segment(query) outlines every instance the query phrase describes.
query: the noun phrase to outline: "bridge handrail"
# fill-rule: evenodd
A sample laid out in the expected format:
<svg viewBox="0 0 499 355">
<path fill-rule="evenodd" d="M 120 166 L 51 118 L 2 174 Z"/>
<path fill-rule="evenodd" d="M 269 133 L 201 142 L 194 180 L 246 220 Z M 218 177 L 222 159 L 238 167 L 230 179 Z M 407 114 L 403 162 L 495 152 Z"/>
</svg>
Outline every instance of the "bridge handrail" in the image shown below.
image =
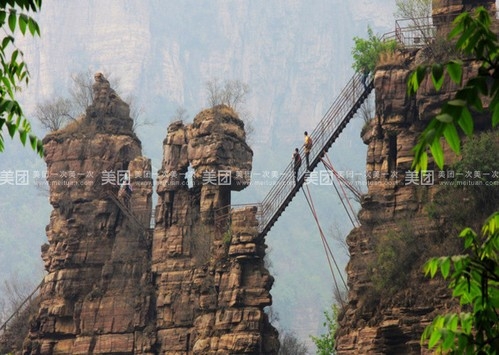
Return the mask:
<svg viewBox="0 0 499 355">
<path fill-rule="evenodd" d="M 313 141 L 313 145 L 310 154 L 310 171 L 314 169 L 330 146 L 335 137 L 336 132 L 340 126 L 349 120 L 358 107 L 363 101 L 372 88 L 373 84 L 372 77 L 368 82 L 363 82 L 363 74 L 355 73 L 340 93 L 313 131 L 309 134 Z M 269 230 L 268 224 L 276 220 L 275 214 L 281 212 L 285 203 L 289 202 L 292 196 L 297 190 L 296 184 L 301 185 L 305 180 L 306 166 L 303 162 L 298 172 L 298 183 L 294 178 L 293 162 L 290 161 L 276 182 L 272 187 L 259 206 L 261 210 L 261 219 L 260 232 Z M 382 36 L 382 40 L 394 39 L 400 44 L 406 47 L 420 47 L 428 42 L 433 37 L 435 28 L 432 22 L 432 18 L 422 18 L 420 19 L 404 19 L 396 21 L 395 30 Z M 401 27 L 402 21 L 411 21 L 412 25 Z M 304 150 L 301 146 L 300 155 L 304 157 Z M 424 40 L 415 35 L 418 31 Z"/>
<path fill-rule="evenodd" d="M 357 105 L 359 99 L 366 90 L 362 81 L 362 74 L 355 73 L 337 97 L 326 113 L 313 131 L 309 134 L 313 141 L 313 145 L 309 155 L 311 172 L 319 162 L 321 157 L 329 147 L 331 138 L 340 125 L 346 120 L 355 105 Z M 271 222 L 275 214 L 293 191 L 296 185 L 294 177 L 293 163 L 291 160 L 291 151 L 290 154 L 290 161 L 284 170 L 261 203 L 261 230 L 266 229 L 267 224 Z M 302 180 L 306 172 L 306 166 L 305 159 L 302 159 L 303 163 L 298 172 L 298 181 Z M 302 146 L 299 153 L 304 157 L 304 150 Z M 372 78 L 365 85 L 371 85 Z"/>
<path fill-rule="evenodd" d="M 16 309 L 11 315 L 0 327 L 0 334 L 3 330 L 4 333 L 7 329 L 8 324 L 16 315 L 20 314 L 19 313 L 26 304 L 27 303 L 31 300 L 36 293 L 42 286 L 43 285 L 43 281 L 37 285 L 37 286 L 23 301 Z"/>
</svg>

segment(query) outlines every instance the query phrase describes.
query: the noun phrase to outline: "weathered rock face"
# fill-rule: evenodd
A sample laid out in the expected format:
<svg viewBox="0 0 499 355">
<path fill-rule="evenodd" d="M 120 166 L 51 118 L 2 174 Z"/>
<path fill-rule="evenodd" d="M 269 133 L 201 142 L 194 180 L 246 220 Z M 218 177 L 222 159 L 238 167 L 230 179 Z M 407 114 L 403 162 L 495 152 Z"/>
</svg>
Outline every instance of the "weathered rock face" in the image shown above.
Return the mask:
<svg viewBox="0 0 499 355">
<path fill-rule="evenodd" d="M 378 115 L 363 132 L 363 138 L 368 147 L 366 170 L 368 174 L 368 193 L 363 197 L 362 206 L 359 216 L 361 227 L 353 230 L 347 238 L 350 254 L 347 270 L 349 291 L 348 304 L 339 317 L 340 328 L 337 334 L 337 348 L 339 354 L 355 354 L 384 353 L 417 354 L 421 353 L 420 338 L 423 330 L 437 310 L 448 308 L 451 302 L 445 285 L 425 279 L 421 271 L 422 262 L 427 257 L 424 249 L 442 241 L 434 222 L 427 215 L 423 207 L 433 198 L 433 186 L 422 186 L 419 178 L 413 183 L 409 183 L 412 158 L 412 149 L 422 129 L 421 120 L 426 121 L 431 115 L 431 108 L 435 108 L 449 93 L 424 97 L 423 91 L 415 98 L 407 98 L 405 87 L 409 70 L 405 68 L 379 68 L 375 77 L 376 102 Z"/>
<path fill-rule="evenodd" d="M 164 156 L 162 169 L 159 174 L 157 191 L 159 196 L 153 243 L 152 270 L 157 292 L 157 348 L 160 354 L 231 354 L 278 353 L 277 333 L 270 324 L 263 308 L 271 304 L 270 290 L 273 280 L 264 266 L 265 244 L 258 236 L 258 223 L 256 217 L 256 207 L 229 212 L 230 191 L 243 189 L 249 182 L 252 157 L 251 149 L 246 145 L 243 124 L 231 110 L 225 106 L 200 112 L 191 126 L 178 122 L 170 125 L 164 144 Z M 193 186 L 189 188 L 186 175 L 189 166 L 194 169 L 192 182 Z"/>
<path fill-rule="evenodd" d="M 362 226 L 353 230 L 347 238 L 351 257 L 347 267 L 349 290 L 348 304 L 339 317 L 340 328 L 337 334 L 337 349 L 339 354 L 366 354 L 370 353 L 417 354 L 429 352 L 420 343 L 421 334 L 437 313 L 457 307 L 450 295 L 446 283 L 426 278 L 421 271 L 423 263 L 431 256 L 446 255 L 458 252 L 458 238 L 451 238 L 443 234 L 438 220 L 432 219 L 425 208 L 439 190 L 438 182 L 445 174 L 441 176 L 431 160 L 428 168 L 434 171 L 433 180 L 425 180 L 420 176 L 414 176 L 411 171 L 413 156 L 412 149 L 425 126 L 438 111 L 443 102 L 452 98 L 458 87 L 451 82 L 446 82 L 439 92 L 435 92 L 429 79 L 423 82 L 417 95 L 411 98 L 406 95 L 406 83 L 410 70 L 402 64 L 378 68 L 375 76 L 376 116 L 362 132 L 362 137 L 368 148 L 366 169 L 368 173 L 368 193 L 364 196 L 359 216 Z M 478 69 L 471 63 L 463 74 L 464 83 Z M 450 164 L 456 156 L 445 148 L 445 161 Z M 418 54 L 411 53 L 412 59 L 417 58 Z M 474 114 L 478 123 L 482 118 Z"/>
<path fill-rule="evenodd" d="M 44 140 L 45 158 L 47 165 L 47 179 L 50 186 L 50 199 L 53 209 L 47 231 L 48 243 L 42 247 L 42 255 L 47 273 L 41 291 L 41 306 L 25 345 L 25 354 L 126 354 L 150 352 L 149 325 L 153 325 L 153 289 L 150 285 L 150 238 L 147 230 L 151 213 L 152 184 L 149 160 L 140 156 L 141 148 L 140 143 L 132 131 L 132 121 L 128 115 L 128 107 L 110 88 L 106 79 L 99 75 L 94 86 L 94 104 L 89 107 L 86 116 L 64 129 L 49 134 Z M 119 180 L 127 169 L 130 174 L 133 191 L 128 208 L 120 208 L 120 201 L 116 202 Z M 128 213 L 133 213 L 135 218 L 129 218 Z"/>
<path fill-rule="evenodd" d="M 437 31 L 442 34 L 448 33 L 453 20 L 461 13 L 467 11 L 471 11 L 475 8 L 482 6 L 492 13 L 495 13 L 496 9 L 495 1 L 487 0 L 475 0 L 471 1 L 461 0 L 433 0 L 432 4 L 433 24 L 437 27 Z"/>
<path fill-rule="evenodd" d="M 277 332 L 270 324 L 263 308 L 271 304 L 270 290 L 273 280 L 263 262 L 266 247 L 259 233 L 255 206 L 230 211 L 230 193 L 248 186 L 253 153 L 245 141 L 244 124 L 230 108 L 222 106 L 201 112 L 190 126 L 177 122 L 170 125 L 164 144 L 164 158 L 158 181 L 159 202 L 156 211 L 154 238 L 150 226 L 152 185 L 150 161 L 141 156 L 141 144 L 133 132 L 128 107 L 110 87 L 103 75 L 96 74 L 94 88 L 94 101 L 84 116 L 64 129 L 49 134 L 44 140 L 45 156 L 51 203 L 54 209 L 47 229 L 48 243 L 41 248 L 47 272 L 41 291 L 41 305 L 25 343 L 24 354 L 252 354 L 259 353 L 276 354 L 278 349 Z M 187 181 L 189 167 L 193 169 L 192 183 Z"/>
</svg>

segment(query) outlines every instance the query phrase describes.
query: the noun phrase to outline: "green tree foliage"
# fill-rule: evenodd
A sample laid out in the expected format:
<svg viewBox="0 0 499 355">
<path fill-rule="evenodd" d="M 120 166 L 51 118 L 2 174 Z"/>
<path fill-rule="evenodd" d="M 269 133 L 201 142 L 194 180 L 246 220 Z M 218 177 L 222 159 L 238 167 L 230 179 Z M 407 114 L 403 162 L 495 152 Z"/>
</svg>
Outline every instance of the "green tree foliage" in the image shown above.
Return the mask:
<svg viewBox="0 0 499 355">
<path fill-rule="evenodd" d="M 368 27 L 368 38 L 366 39 L 358 37 L 354 37 L 354 48 L 352 49 L 353 63 L 352 67 L 357 72 L 362 72 L 367 71 L 373 73 L 382 53 L 393 53 L 397 46 L 396 40 L 391 40 L 385 41 L 381 38 L 375 35 L 370 27 Z"/>
<path fill-rule="evenodd" d="M 464 354 L 496 354 L 499 348 L 499 317 L 497 311 L 499 303 L 499 212 L 496 212 L 484 223 L 480 237 L 472 229 L 467 228 L 462 231 L 460 236 L 464 241 L 465 248 L 470 252 L 462 255 L 447 256 L 430 259 L 424 266 L 425 273 L 433 278 L 439 271 L 444 278 L 449 280 L 449 286 L 453 289 L 452 296 L 459 298 L 460 304 L 464 309 L 469 310 L 458 313 L 451 313 L 437 316 L 425 330 L 422 336 L 422 341 L 428 341 L 429 349 L 434 348 L 439 352 L 450 352 Z"/>
<path fill-rule="evenodd" d="M 499 321 L 497 311 L 499 306 L 499 212 L 486 219 L 479 237 L 471 228 L 465 228 L 460 234 L 468 254 L 450 256 L 430 259 L 425 265 L 425 272 L 433 278 L 439 271 L 445 279 L 449 279 L 453 297 L 458 297 L 463 310 L 459 313 L 453 313 L 437 316 L 425 330 L 422 336 L 422 342 L 428 341 L 428 346 L 440 352 L 466 354 L 496 354 L 499 348 Z M 489 102 L 491 126 L 495 127 L 499 121 L 499 81 L 497 77 L 499 70 L 499 45 L 496 35 L 490 30 L 491 22 L 489 13 L 481 6 L 475 12 L 474 16 L 468 13 L 463 13 L 457 17 L 449 37 L 456 40 L 456 47 L 465 54 L 477 61 L 480 67 L 476 75 L 468 80 L 456 94 L 455 98 L 445 103 L 440 112 L 427 126 L 414 149 L 415 155 L 413 165 L 414 169 L 427 169 L 428 148 L 440 169 L 445 165 L 441 140 L 443 136 L 455 154 L 459 154 L 461 150 L 461 139 L 457 128 L 470 137 L 474 131 L 473 111 L 484 112 L 483 102 Z M 420 67 L 409 77 L 408 92 L 415 93 L 428 72 L 435 88 L 439 91 L 444 81 L 445 73 L 457 84 L 461 84 L 463 68 L 463 62 L 455 60 L 442 65 L 436 64 Z"/>
<path fill-rule="evenodd" d="M 461 141 L 458 129 L 470 137 L 474 132 L 474 123 L 471 112 L 474 110 L 480 112 L 484 110 L 483 100 L 490 100 L 489 109 L 491 113 L 491 123 L 494 128 L 499 122 L 499 80 L 494 79 L 499 73 L 499 46 L 497 37 L 490 29 L 491 21 L 489 13 L 481 6 L 473 17 L 468 13 L 463 13 L 456 18 L 453 29 L 449 35 L 449 39 L 457 38 L 456 47 L 466 55 L 476 59 L 481 64 L 477 75 L 469 79 L 456 94 L 455 98 L 445 103 L 442 107 L 440 112 L 424 130 L 414 150 L 415 155 L 413 166 L 416 170 L 426 170 L 428 158 L 427 151 L 429 149 L 437 166 L 442 169 L 444 164 L 443 150 L 440 138 L 444 137 L 450 147 L 456 154 L 460 154 Z M 429 72 L 433 84 L 437 92 L 442 87 L 446 73 L 455 84 L 461 85 L 463 69 L 463 62 L 459 60 L 451 60 L 445 64 L 435 64 L 418 67 L 409 77 L 408 86 L 408 94 L 415 94 L 421 83 Z M 492 85 L 487 84 L 490 80 L 494 81 Z"/>
<path fill-rule="evenodd" d="M 31 11 L 34 12 L 40 11 L 42 0 L 0 0 L 0 27 L 3 31 L 3 36 L 0 47 L 0 152 L 4 150 L 4 142 L 3 133 L 6 130 L 12 139 L 17 132 L 23 145 L 29 140 L 31 147 L 41 155 L 43 154 L 43 147 L 41 141 L 31 133 L 31 126 L 29 122 L 25 117 L 22 109 L 15 97 L 15 93 L 20 89 L 20 84 L 28 84 L 29 80 L 29 73 L 26 65 L 23 59 L 23 52 L 16 47 L 14 35 L 18 29 L 24 36 L 28 31 L 32 36 L 40 35 L 40 30 L 36 21 L 28 15 Z"/>
<path fill-rule="evenodd" d="M 311 337 L 317 348 L 316 354 L 321 355 L 327 355 L 336 354 L 335 345 L 335 334 L 337 330 L 338 326 L 336 321 L 338 317 L 339 310 L 337 306 L 333 304 L 331 312 L 325 311 L 324 313 L 326 320 L 323 325 L 326 327 L 326 333 L 321 335 L 317 337 L 311 336 Z"/>
</svg>

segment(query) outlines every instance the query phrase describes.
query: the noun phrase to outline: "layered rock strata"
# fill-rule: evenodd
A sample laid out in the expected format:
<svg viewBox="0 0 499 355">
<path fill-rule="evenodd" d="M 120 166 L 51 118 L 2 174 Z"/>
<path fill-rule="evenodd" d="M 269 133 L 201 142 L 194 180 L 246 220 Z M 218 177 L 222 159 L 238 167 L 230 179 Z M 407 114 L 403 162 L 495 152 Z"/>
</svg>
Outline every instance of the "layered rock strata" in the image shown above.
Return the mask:
<svg viewBox="0 0 499 355">
<path fill-rule="evenodd" d="M 252 152 L 246 143 L 243 123 L 229 107 L 222 106 L 200 112 L 195 118 L 193 124 L 185 125 L 181 122 L 170 124 L 165 142 L 162 169 L 159 173 L 157 190 L 159 198 L 156 210 L 156 223 L 153 242 L 152 269 L 156 287 L 156 294 L 158 353 L 165 354 L 252 354 L 259 353 L 274 354 L 278 351 L 277 334 L 262 309 L 271 304 L 270 290 L 273 280 L 264 265 L 265 243 L 258 235 L 257 209 L 250 207 L 236 211 L 230 210 L 230 194 L 232 190 L 240 190 L 248 185 L 252 162 Z"/>
<path fill-rule="evenodd" d="M 47 273 L 41 289 L 41 305 L 25 344 L 24 354 L 151 354 L 149 335 L 154 314 L 153 289 L 150 285 L 150 251 L 151 239 L 148 231 L 151 212 L 152 183 L 150 161 L 141 156 L 141 145 L 134 133 L 128 107 L 110 87 L 108 81 L 99 73 L 93 88 L 94 102 L 87 110 L 85 116 L 63 129 L 49 134 L 43 141 L 47 166 L 47 179 L 50 189 L 50 202 L 53 207 L 47 231 L 48 244 L 42 246 L 42 255 Z M 119 185 L 127 173 L 133 192 L 129 202 L 117 197 Z"/>
<path fill-rule="evenodd" d="M 277 332 L 270 324 L 264 308 L 272 303 L 269 291 L 274 281 L 264 264 L 265 244 L 259 233 L 256 206 L 231 210 L 231 191 L 238 191 L 249 185 L 253 153 L 245 141 L 244 124 L 230 108 L 221 106 L 201 112 L 189 126 L 177 121 L 170 126 L 164 144 L 164 158 L 157 182 L 158 202 L 153 229 L 151 225 L 152 185 L 150 160 L 141 156 L 141 144 L 133 132 L 128 105 L 122 101 L 102 75 L 97 74 L 93 89 L 94 101 L 83 116 L 63 129 L 50 133 L 44 140 L 50 198 L 53 209 L 47 231 L 48 243 L 41 248 L 47 274 L 41 289 L 41 305 L 25 341 L 24 354 L 276 354 L 278 350 Z"/>
</svg>

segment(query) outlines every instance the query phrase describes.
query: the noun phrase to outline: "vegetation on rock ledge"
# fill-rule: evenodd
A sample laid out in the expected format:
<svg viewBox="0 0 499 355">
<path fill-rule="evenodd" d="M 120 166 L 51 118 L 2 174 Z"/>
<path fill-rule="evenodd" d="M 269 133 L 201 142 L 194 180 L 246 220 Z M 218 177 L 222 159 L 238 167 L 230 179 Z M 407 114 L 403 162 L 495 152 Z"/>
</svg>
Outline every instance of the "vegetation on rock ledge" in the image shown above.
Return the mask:
<svg viewBox="0 0 499 355">
<path fill-rule="evenodd" d="M 430 349 L 434 348 L 439 352 L 474 354 L 496 354 L 499 347 L 499 316 L 497 312 L 499 305 L 499 212 L 495 212 L 484 223 L 480 236 L 470 228 L 465 228 L 460 234 L 467 252 L 463 254 L 430 259 L 425 265 L 425 273 L 434 278 L 438 271 L 449 283 L 453 296 L 459 299 L 462 311 L 437 316 L 422 334 L 422 342 L 427 342 Z M 457 38 L 456 47 L 465 54 L 475 59 L 480 65 L 477 75 L 470 79 L 456 94 L 454 99 L 444 104 L 440 113 L 428 124 L 415 148 L 415 156 L 413 167 L 419 170 L 426 170 L 428 163 L 428 148 L 439 168 L 444 169 L 444 155 L 440 138 L 444 138 L 452 150 L 458 155 L 461 151 L 461 139 L 457 128 L 470 137 L 474 132 L 474 122 L 471 111 L 484 112 L 484 102 L 489 102 L 488 109 L 491 114 L 491 127 L 496 127 L 499 122 L 499 81 L 496 76 L 499 71 L 499 44 L 496 34 L 491 31 L 491 19 L 487 10 L 480 6 L 473 17 L 470 13 L 463 13 L 456 18 L 450 38 Z M 444 65 L 436 64 L 420 67 L 411 75 L 408 85 L 410 94 L 416 92 L 427 73 L 431 73 L 432 83 L 438 91 L 443 86 L 445 71 L 456 84 L 461 84 L 463 68 L 462 61 L 454 60 Z"/>
</svg>

